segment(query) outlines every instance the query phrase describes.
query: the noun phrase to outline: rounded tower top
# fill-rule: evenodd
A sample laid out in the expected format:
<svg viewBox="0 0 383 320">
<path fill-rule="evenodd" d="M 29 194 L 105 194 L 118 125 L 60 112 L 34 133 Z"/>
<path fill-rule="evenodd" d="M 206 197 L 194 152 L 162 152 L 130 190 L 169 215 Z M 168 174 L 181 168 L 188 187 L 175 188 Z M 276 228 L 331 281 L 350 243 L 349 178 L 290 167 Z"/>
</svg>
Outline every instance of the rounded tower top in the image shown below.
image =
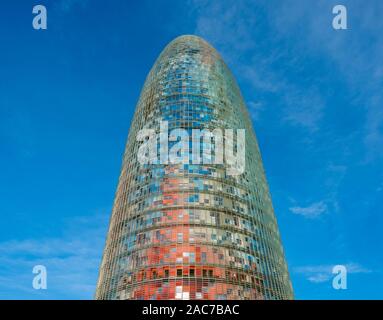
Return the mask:
<svg viewBox="0 0 383 320">
<path fill-rule="evenodd" d="M 218 52 L 210 43 L 200 36 L 187 34 L 188 35 L 181 35 L 175 38 L 168 44 L 164 50 L 165 52 L 167 48 L 181 47 L 187 44 L 187 46 L 192 48 L 194 47 L 197 49 L 203 48 L 204 49 L 211 52 L 216 58 L 223 61 L 223 60 L 219 53 Z"/>
</svg>

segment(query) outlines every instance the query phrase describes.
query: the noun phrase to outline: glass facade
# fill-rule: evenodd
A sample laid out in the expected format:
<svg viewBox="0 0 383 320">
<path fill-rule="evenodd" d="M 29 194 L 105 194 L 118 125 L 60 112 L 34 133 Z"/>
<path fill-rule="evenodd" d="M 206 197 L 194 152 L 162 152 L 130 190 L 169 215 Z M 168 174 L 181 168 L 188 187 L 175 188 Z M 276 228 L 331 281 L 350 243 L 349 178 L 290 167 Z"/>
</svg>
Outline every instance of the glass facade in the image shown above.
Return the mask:
<svg viewBox="0 0 383 320">
<path fill-rule="evenodd" d="M 231 73 L 215 49 L 202 39 L 195 36 L 181 36 L 172 41 L 163 51 L 147 77 L 137 105 L 128 138 L 111 218 L 96 291 L 96 299 L 292 299 L 293 294 L 272 204 L 254 131 L 239 89 Z M 226 164 L 196 164 L 192 162 L 173 164 L 141 164 L 136 160 L 140 144 L 135 137 L 142 128 L 158 128 L 161 121 L 167 121 L 169 130 L 176 128 L 190 129 L 245 129 L 245 172 L 238 175 L 227 175 Z M 205 140 L 201 145 L 208 144 Z"/>
</svg>

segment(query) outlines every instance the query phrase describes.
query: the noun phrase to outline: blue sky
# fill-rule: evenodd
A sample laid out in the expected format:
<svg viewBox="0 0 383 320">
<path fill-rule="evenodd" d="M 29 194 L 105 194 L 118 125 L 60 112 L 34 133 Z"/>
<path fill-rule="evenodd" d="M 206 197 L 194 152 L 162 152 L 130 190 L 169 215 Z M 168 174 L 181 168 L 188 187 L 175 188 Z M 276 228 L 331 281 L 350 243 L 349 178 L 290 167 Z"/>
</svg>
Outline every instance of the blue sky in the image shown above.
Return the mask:
<svg viewBox="0 0 383 320">
<path fill-rule="evenodd" d="M 123 1 L 75 0 L 35 1 L 24 0 L 2 2 L 0 66 L 0 213 L 0 298 L 43 299 L 89 299 L 93 296 L 110 213 L 129 126 L 144 79 L 158 55 L 167 43 L 180 34 L 197 34 L 209 41 L 222 55 L 236 77 L 251 114 L 259 142 L 295 292 L 296 299 L 383 299 L 382 251 L 383 209 L 383 40 L 383 1 L 295 1 L 291 0 L 279 1 Z M 348 12 L 348 30 L 335 31 L 332 27 L 332 7 L 340 3 L 346 5 Z M 333 290 L 331 268 L 339 263 L 348 267 L 348 290 Z M 32 28 L 32 7 L 37 4 L 45 4 L 48 11 L 48 29 L 37 31 Z M 48 273 L 48 290 L 32 289 L 32 267 L 38 264 L 46 265 Z"/>
</svg>

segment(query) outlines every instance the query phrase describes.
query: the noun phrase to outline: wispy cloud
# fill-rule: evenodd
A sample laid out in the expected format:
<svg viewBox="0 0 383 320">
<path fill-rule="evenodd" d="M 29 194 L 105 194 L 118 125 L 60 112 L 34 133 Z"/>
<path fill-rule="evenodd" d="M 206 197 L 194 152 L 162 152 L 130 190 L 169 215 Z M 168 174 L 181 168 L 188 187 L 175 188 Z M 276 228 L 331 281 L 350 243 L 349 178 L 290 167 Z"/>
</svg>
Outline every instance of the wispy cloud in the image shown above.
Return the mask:
<svg viewBox="0 0 383 320">
<path fill-rule="evenodd" d="M 304 207 L 297 206 L 291 207 L 289 208 L 292 213 L 303 216 L 303 217 L 313 219 L 318 217 L 325 213 L 326 213 L 328 208 L 326 203 L 324 201 L 320 201 L 318 202 L 312 203 L 311 205 Z"/>
<path fill-rule="evenodd" d="M 105 239 L 108 215 L 104 214 L 97 214 L 93 216 L 75 217 L 63 225 L 63 237 L 16 240 L 0 242 L 0 294 L 1 298 L 46 299 L 64 298 L 71 299 L 92 299 L 94 293 L 99 266 Z M 47 268 L 48 280 L 48 290 L 34 290 L 31 285 L 33 277 L 32 267 L 41 263 Z M 17 296 L 12 296 L 12 292 L 16 292 Z"/>
<path fill-rule="evenodd" d="M 262 111 L 263 107 L 262 103 L 258 102 L 251 101 L 247 103 L 250 115 L 251 115 L 252 120 L 256 121 L 257 120 L 259 119 L 261 111 Z"/>
<path fill-rule="evenodd" d="M 217 47 L 233 70 L 244 81 L 248 81 L 256 93 L 263 92 L 273 93 L 282 100 L 276 113 L 286 123 L 307 129 L 311 133 L 317 133 L 321 129 L 328 109 L 332 102 L 331 83 L 328 84 L 328 90 L 322 90 L 327 83 L 318 78 L 310 78 L 310 73 L 304 72 L 303 61 L 319 61 L 339 77 L 338 84 L 352 93 L 349 98 L 349 108 L 363 108 L 365 116 L 360 126 L 363 136 L 358 142 L 365 146 L 366 162 L 383 157 L 383 94 L 381 89 L 383 85 L 383 44 L 380 31 L 383 27 L 383 20 L 378 17 L 383 8 L 383 1 L 373 1 L 373 5 L 367 6 L 357 1 L 347 1 L 349 30 L 336 32 L 330 25 L 333 17 L 332 7 L 339 3 L 335 1 L 320 0 L 315 2 L 290 0 L 282 1 L 249 1 L 245 0 L 225 1 L 214 1 L 194 0 L 193 5 L 196 16 L 196 33 L 201 35 Z M 265 112 L 274 106 L 260 100 L 264 107 L 261 112 Z M 292 75 L 298 69 L 295 80 Z"/>
<path fill-rule="evenodd" d="M 201 35 L 215 45 L 236 74 L 240 75 L 241 79 L 248 82 L 256 92 L 274 93 L 283 100 L 282 109 L 276 112 L 285 123 L 305 128 L 312 132 L 316 131 L 322 118 L 325 103 L 319 92 L 314 89 L 303 89 L 297 84 L 292 81 L 286 81 L 286 70 L 296 64 L 299 68 L 299 61 L 290 58 L 287 66 L 280 65 L 277 69 L 275 65 L 281 64 L 282 57 L 286 57 L 289 48 L 282 46 L 272 46 L 276 32 L 271 27 L 274 21 L 268 20 L 263 1 L 256 3 L 247 0 L 233 1 L 206 1 L 196 0 L 194 4 L 197 12 L 196 25 L 196 33 Z M 255 110 L 249 105 L 250 113 L 256 112 L 252 117 L 254 121 L 259 118 L 259 114 L 272 106 L 259 100 L 264 108 Z M 269 32 L 265 34 L 265 26 L 270 26 Z M 265 45 L 265 38 L 272 42 Z M 273 50 L 269 51 L 271 46 Z"/>
<path fill-rule="evenodd" d="M 366 159 L 371 160 L 383 156 L 383 94 L 381 89 L 383 85 L 383 62 L 381 58 L 383 54 L 383 45 L 380 31 L 383 27 L 383 21 L 378 17 L 383 9 L 383 1 L 374 1 L 368 6 L 358 1 L 347 1 L 346 6 L 348 10 L 348 18 L 349 30 L 337 32 L 331 28 L 331 9 L 338 2 L 321 0 L 314 2 L 305 2 L 288 0 L 280 3 L 278 7 L 279 14 L 271 14 L 272 24 L 281 36 L 286 37 L 290 34 L 300 34 L 300 49 L 307 53 L 316 55 L 334 64 L 333 70 L 341 77 L 345 85 L 354 93 L 350 100 L 350 107 L 356 108 L 363 107 L 366 116 L 363 124 L 364 137 L 362 142 L 366 148 Z"/>
<path fill-rule="evenodd" d="M 291 88 L 286 87 L 284 91 L 285 101 L 288 107 L 288 109 L 284 111 L 284 115 L 283 119 L 289 122 L 294 125 L 298 125 L 309 130 L 309 131 L 313 132 L 319 129 L 319 123 L 323 116 L 323 112 L 325 105 L 319 93 L 312 89 L 306 90 L 304 94 L 301 90 L 295 89 L 291 91 Z"/>
<path fill-rule="evenodd" d="M 333 265 L 315 265 L 296 267 L 292 270 L 294 273 L 302 275 L 309 281 L 315 283 L 321 283 L 329 281 L 334 275 L 332 271 L 335 264 Z M 348 263 L 343 265 L 346 267 L 347 273 L 351 274 L 366 273 L 370 273 L 373 271 L 364 267 L 357 263 Z"/>
</svg>

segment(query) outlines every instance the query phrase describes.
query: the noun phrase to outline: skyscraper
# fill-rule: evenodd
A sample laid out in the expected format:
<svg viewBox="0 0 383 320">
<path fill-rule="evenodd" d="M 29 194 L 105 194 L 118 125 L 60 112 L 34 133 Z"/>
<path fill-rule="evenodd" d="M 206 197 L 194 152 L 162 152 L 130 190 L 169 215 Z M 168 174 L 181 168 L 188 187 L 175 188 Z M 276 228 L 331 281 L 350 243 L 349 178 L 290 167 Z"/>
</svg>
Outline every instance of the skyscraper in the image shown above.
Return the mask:
<svg viewBox="0 0 383 320">
<path fill-rule="evenodd" d="M 201 38 L 194 36 L 181 36 L 172 41 L 163 51 L 148 75 L 139 99 L 129 133 L 100 270 L 96 293 L 96 299 L 289 299 L 293 297 L 292 289 L 261 158 L 254 131 L 239 89 L 234 78 L 217 51 Z M 193 130 L 199 129 L 211 132 L 218 128 L 224 137 L 203 136 L 195 138 Z M 233 156 L 243 153 L 244 167 L 239 161 L 233 162 Z M 179 161 L 171 160 L 172 148 L 181 141 L 180 147 L 173 154 Z M 243 145 L 239 142 L 240 134 L 238 130 L 243 130 L 245 139 Z M 142 150 L 144 143 L 155 148 L 153 153 L 150 148 Z M 192 140 L 183 140 L 182 133 L 191 136 Z M 143 128 L 148 133 L 146 138 L 142 138 Z M 224 162 L 217 161 L 223 154 L 225 158 Z M 165 148 L 160 144 L 165 141 L 169 145 Z M 147 160 L 139 161 L 139 155 Z M 180 150 L 187 153 L 180 156 Z M 198 142 L 197 148 L 192 144 Z"/>
</svg>

